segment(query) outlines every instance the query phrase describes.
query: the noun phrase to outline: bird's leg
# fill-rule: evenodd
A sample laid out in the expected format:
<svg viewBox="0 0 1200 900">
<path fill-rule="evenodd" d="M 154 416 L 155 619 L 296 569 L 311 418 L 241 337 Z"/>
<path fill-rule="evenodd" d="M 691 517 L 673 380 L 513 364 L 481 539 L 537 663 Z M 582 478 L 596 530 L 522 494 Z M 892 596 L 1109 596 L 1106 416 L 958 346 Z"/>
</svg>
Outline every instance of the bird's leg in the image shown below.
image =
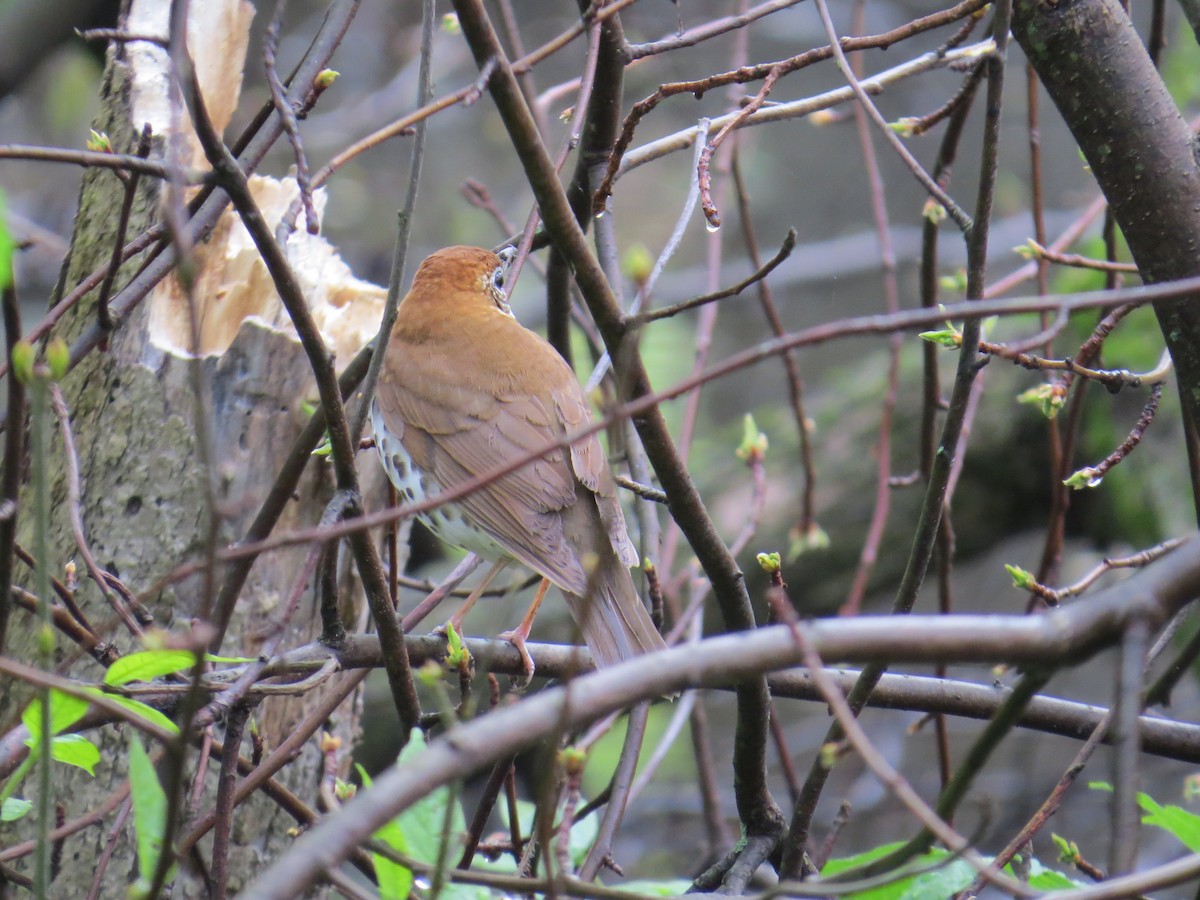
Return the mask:
<svg viewBox="0 0 1200 900">
<path fill-rule="evenodd" d="M 461 625 L 462 621 L 494 579 L 508 564 L 508 559 L 501 559 L 494 562 L 479 584 L 472 592 L 464 603 L 451 617 L 448 624 L 452 624 L 461 635 Z M 444 632 L 446 626 L 442 626 L 440 630 Z"/>
<path fill-rule="evenodd" d="M 532 678 L 535 668 L 533 661 L 527 650 L 526 645 L 533 621 L 550 585 L 550 580 L 543 578 L 523 619 L 516 629 L 502 633 L 498 637 L 512 643 L 518 651 L 521 657 L 527 681 Z"/>
</svg>

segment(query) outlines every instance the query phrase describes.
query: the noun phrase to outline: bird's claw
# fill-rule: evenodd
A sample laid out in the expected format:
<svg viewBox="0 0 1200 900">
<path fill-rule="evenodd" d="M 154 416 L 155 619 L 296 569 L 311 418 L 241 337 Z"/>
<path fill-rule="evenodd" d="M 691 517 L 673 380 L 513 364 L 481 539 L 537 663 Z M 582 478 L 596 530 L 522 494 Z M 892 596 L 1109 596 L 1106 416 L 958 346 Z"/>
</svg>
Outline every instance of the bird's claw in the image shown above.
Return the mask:
<svg viewBox="0 0 1200 900">
<path fill-rule="evenodd" d="M 515 647 L 521 657 L 524 676 L 523 681 L 518 685 L 522 688 L 527 687 L 532 680 L 535 670 L 535 666 L 526 646 L 527 635 L 523 633 L 521 629 L 515 629 L 498 634 L 498 638 L 507 641 Z"/>
</svg>

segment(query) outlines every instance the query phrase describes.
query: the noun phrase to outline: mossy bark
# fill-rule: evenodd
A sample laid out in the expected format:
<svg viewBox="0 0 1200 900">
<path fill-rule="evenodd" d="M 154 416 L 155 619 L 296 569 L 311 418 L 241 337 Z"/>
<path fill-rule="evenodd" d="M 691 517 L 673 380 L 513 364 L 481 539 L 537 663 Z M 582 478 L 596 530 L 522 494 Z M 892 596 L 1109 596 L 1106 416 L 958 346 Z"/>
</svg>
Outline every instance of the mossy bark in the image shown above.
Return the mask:
<svg viewBox="0 0 1200 900">
<path fill-rule="evenodd" d="M 248 322 L 225 353 L 192 362 L 154 345 L 148 335 L 145 303 L 112 336 L 107 352 L 94 351 L 63 382 L 78 451 L 83 487 L 82 514 L 90 547 L 100 566 L 118 575 L 150 609 L 159 628 L 180 634 L 207 605 L 202 578 L 194 576 L 152 594 L 146 593 L 177 567 L 204 557 L 210 524 L 205 485 L 211 474 L 218 487 L 219 545 L 241 538 L 307 417 L 302 403 L 311 391 L 311 376 L 304 355 L 294 337 Z M 274 551 L 258 561 L 241 595 L 222 652 L 255 657 L 265 634 L 298 575 L 307 547 Z M 111 255 L 124 188 L 111 171 L 95 169 L 85 173 L 69 257 L 61 284 L 68 290 Z M 75 558 L 79 574 L 78 600 L 88 616 L 123 653 L 140 648 L 124 631 L 78 557 L 68 518 L 66 468 L 55 422 L 51 459 L 52 516 L 49 566 L 60 577 L 67 562 Z M 296 824 L 273 803 L 259 797 L 239 807 L 235 813 L 228 885 L 231 895 L 294 840 L 288 831 Z M 127 778 L 129 728 L 109 728 L 87 733 L 101 747 L 102 761 L 94 778 L 65 766 L 55 767 L 55 799 L 68 821 L 100 805 Z M 65 840 L 54 896 L 86 896 L 108 838 L 113 816 Z M 118 151 L 133 147 L 140 125 L 130 121 L 130 73 L 126 61 L 111 50 L 103 81 L 103 112 L 95 128 L 107 133 Z M 252 712 L 256 728 L 268 750 L 288 735 L 325 692 L 320 688 L 301 697 L 271 699 Z M 278 527 L 283 530 L 316 523 L 333 489 L 323 461 L 312 461 Z M 125 825 L 103 879 L 100 896 L 123 896 L 137 874 L 132 818 Z M 312 745 L 276 777 L 313 808 L 323 763 L 319 749 Z M 199 462 L 193 365 L 203 366 L 215 457 L 211 473 Z M 319 636 L 312 585 L 306 585 L 304 598 L 285 635 L 283 646 L 302 644 Z M 130 238 L 155 223 L 160 207 L 159 184 L 143 177 L 128 233 Z M 36 621 L 20 613 L 13 619 L 7 654 L 36 663 Z M 100 681 L 100 665 L 59 640 L 59 671 L 85 681 Z M 96 320 L 95 291 L 56 330 L 70 340 Z M 10 685 L 0 692 L 0 722 L 13 725 L 30 693 Z M 207 896 L 204 886 L 184 865 L 172 896 Z M 211 810 L 219 762 L 212 759 L 197 813 Z M 351 748 L 357 727 L 349 713 L 328 725 Z M 23 508 L 19 543 L 31 548 L 32 512 Z M 17 582 L 33 591 L 33 574 L 18 566 Z M 139 267 L 136 259 L 125 264 L 117 288 Z M 347 576 L 342 579 L 346 595 L 359 595 Z M 207 866 L 209 841 L 199 846 Z M 190 792 L 195 756 L 184 789 Z"/>
</svg>

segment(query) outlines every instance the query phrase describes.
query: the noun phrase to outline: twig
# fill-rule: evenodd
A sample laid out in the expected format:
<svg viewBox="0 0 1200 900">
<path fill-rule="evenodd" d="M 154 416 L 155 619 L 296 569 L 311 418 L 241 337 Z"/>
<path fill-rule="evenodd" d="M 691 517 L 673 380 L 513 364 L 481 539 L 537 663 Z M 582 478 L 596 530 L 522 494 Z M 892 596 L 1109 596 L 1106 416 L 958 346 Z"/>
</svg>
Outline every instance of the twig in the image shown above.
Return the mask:
<svg viewBox="0 0 1200 900">
<path fill-rule="evenodd" d="M 1146 656 L 1150 635 L 1148 624 L 1136 618 L 1129 622 L 1121 642 L 1113 708 L 1112 728 L 1113 736 L 1112 771 L 1113 785 L 1108 877 L 1117 877 L 1132 872 L 1138 853 L 1141 818 L 1138 801 L 1140 741 L 1138 728 L 1144 687 Z"/>
<path fill-rule="evenodd" d="M 1152 385 L 1149 395 L 1137 422 L 1121 444 L 1103 460 L 1095 466 L 1086 467 L 1077 471 L 1068 481 L 1072 487 L 1087 486 L 1096 486 L 1112 468 L 1121 462 L 1140 442 L 1156 414 L 1162 391 L 1162 384 L 1158 381 Z"/>
<path fill-rule="evenodd" d="M 782 354 L 782 361 L 787 378 L 790 406 L 797 429 L 803 481 L 801 509 L 796 528 L 801 536 L 810 533 L 815 522 L 814 499 L 816 480 L 809 423 L 804 407 L 804 390 L 796 353 L 788 351 Z M 731 172 L 739 206 L 740 224 L 748 256 L 755 268 L 762 268 L 762 263 L 749 206 L 749 195 L 742 175 L 740 149 L 735 145 L 731 161 Z M 767 281 L 762 279 L 758 281 L 758 299 L 773 333 L 777 338 L 786 332 Z"/>
<path fill-rule="evenodd" d="M 236 786 L 238 752 L 245 726 L 249 717 L 250 708 L 243 704 L 236 704 L 231 710 L 227 718 L 218 784 L 215 811 L 215 823 L 212 853 L 212 878 L 215 883 L 217 900 L 224 900 L 226 893 L 229 860 L 228 855 L 234 810 L 233 793 Z"/>
<path fill-rule="evenodd" d="M 702 117 L 697 126 L 698 139 L 693 169 L 697 174 L 690 178 L 688 192 L 671 233 L 645 281 L 641 284 L 626 317 L 626 323 L 631 317 L 640 315 L 643 307 L 648 301 L 657 282 L 669 261 L 678 249 L 699 197 L 698 164 L 703 137 L 708 132 L 708 120 Z M 596 364 L 586 382 L 585 391 L 594 390 L 612 366 L 611 354 L 606 350 Z"/>
<path fill-rule="evenodd" d="M 730 287 L 689 299 L 666 307 L 631 315 L 627 319 L 630 327 L 638 327 L 659 320 L 677 315 L 682 312 L 720 300 L 739 295 L 747 288 L 762 281 L 777 267 L 790 256 L 795 246 L 797 236 L 795 229 L 790 227 L 778 252 L 767 263 L 758 265 L 754 273 Z"/>
<path fill-rule="evenodd" d="M 872 744 L 856 718 L 859 710 L 854 709 L 834 684 L 826 678 L 823 662 L 808 640 L 805 627 L 801 624 L 785 594 L 776 569 L 769 599 L 778 616 L 785 623 L 807 667 L 846 735 L 861 759 L 879 780 L 923 825 L 925 829 L 934 834 L 952 851 L 959 854 L 990 882 L 1017 896 L 1034 896 L 1028 888 L 1006 875 L 990 870 L 989 863 L 970 847 L 969 842 L 950 827 L 941 803 L 936 812 L 925 803 L 912 787 Z M 900 865 L 890 862 L 886 867 L 865 866 L 860 873 L 839 875 L 838 881 L 879 874 Z"/>
<path fill-rule="evenodd" d="M 692 46 L 734 30 L 740 30 L 751 23 L 772 13 L 795 5 L 800 0 L 769 0 L 739 14 L 717 18 L 679 34 L 657 41 L 639 44 L 626 44 L 625 55 L 629 63 L 650 56 Z"/>
<path fill-rule="evenodd" d="M 624 159 L 638 123 L 666 97 L 686 93 L 696 95 L 730 84 L 739 84 L 762 79 L 775 72 L 777 78 L 834 56 L 836 50 L 830 45 L 811 50 L 785 60 L 749 66 L 696 81 L 682 82 L 661 85 L 655 93 L 635 104 L 626 118 L 603 180 L 597 188 L 593 202 L 593 211 L 603 210 L 618 174 L 647 160 L 632 161 Z M 954 7 L 911 22 L 889 32 L 845 41 L 842 46 L 846 52 L 885 47 L 911 36 L 949 23 L 970 14 L 984 4 L 978 0 L 965 0 Z M 718 131 L 734 120 L 744 120 L 743 125 L 764 120 L 766 114 L 773 118 L 780 117 L 777 106 L 773 111 L 762 111 L 746 118 L 739 111 L 712 121 Z M 882 74 L 871 80 L 877 82 L 886 76 Z M 691 146 L 694 136 L 686 141 L 686 146 Z M 854 96 L 847 91 L 845 96 Z"/>
<path fill-rule="evenodd" d="M 128 816 L 132 809 L 132 800 L 126 795 L 119 808 L 112 824 L 103 850 L 96 864 L 95 871 L 89 891 L 87 900 L 95 900 L 99 898 L 102 887 L 103 877 L 113 853 L 124 829 Z M 62 830 L 61 824 L 55 831 Z"/>
<path fill-rule="evenodd" d="M 171 177 L 170 169 L 162 162 L 148 159 L 135 155 L 95 151 L 85 151 L 62 148 L 13 144 L 0 145 L 0 159 L 23 159 L 45 162 L 59 162 L 77 165 L 85 168 L 96 167 L 112 169 L 123 174 L 135 172 L 165 180 Z M 190 171 L 179 173 L 184 184 L 197 185 L 209 182 L 212 177 L 211 173 L 200 173 Z"/>
<path fill-rule="evenodd" d="M 614 474 L 614 480 L 618 486 L 625 488 L 641 498 L 660 504 L 667 504 L 667 497 L 664 491 L 631 480 L 619 474 Z"/>
<path fill-rule="evenodd" d="M 874 453 L 876 460 L 876 486 L 871 516 L 849 592 L 839 611 L 839 615 L 857 615 L 876 563 L 890 512 L 891 451 L 893 419 L 898 395 L 901 337 L 894 334 L 889 341 L 886 386 L 879 418 L 878 437 Z M 874 223 L 879 243 L 886 312 L 894 312 L 900 309 L 895 254 L 892 242 L 884 181 L 878 164 L 866 109 L 860 104 L 855 104 L 855 122 L 869 186 Z M 860 30 L 865 5 L 861 1 L 855 5 L 855 30 Z M 857 76 L 861 76 L 861 56 L 856 56 L 852 69 Z"/>
<path fill-rule="evenodd" d="M 3 473 L 0 477 L 0 572 L 0 654 L 4 654 L 12 606 L 10 596 L 14 571 L 14 545 L 18 519 L 25 430 L 25 389 L 21 380 L 10 375 L 6 380 L 7 404 L 10 425 L 5 436 L 4 447 Z M 5 328 L 5 357 L 11 361 L 14 348 L 21 338 L 20 308 L 12 278 L 8 283 L 0 287 L 0 306 Z M 50 602 L 46 596 L 41 602 Z"/>
<path fill-rule="evenodd" d="M 1083 268 L 1112 273 L 1127 273 L 1138 274 L 1139 270 L 1136 264 L 1115 262 L 1095 259 L 1076 254 L 1062 253 L 1044 246 L 1034 239 L 1029 239 L 1024 247 L 1018 249 L 1024 250 L 1027 246 L 1037 259 L 1072 267 Z"/>
<path fill-rule="evenodd" d="M 850 41 L 843 42 L 838 36 L 823 0 L 817 0 L 817 6 L 830 41 L 830 47 L 839 69 L 854 93 L 863 109 L 914 176 L 930 195 L 940 203 L 947 213 L 965 234 L 972 230 L 973 222 L 970 216 L 950 197 L 912 154 L 874 104 L 846 59 L 843 46 L 849 46 Z"/>
<path fill-rule="evenodd" d="M 96 302 L 98 322 L 103 331 L 112 331 L 113 323 L 108 305 L 113 285 L 123 259 L 126 232 L 139 181 L 140 172 L 132 171 L 125 185 L 124 195 L 119 215 L 116 236 L 106 275 L 101 285 L 99 294 Z M 146 158 L 150 151 L 152 131 L 150 125 L 146 122 L 141 132 L 135 154 L 139 158 Z M 101 349 L 105 349 L 105 345 L 101 344 Z"/>
<path fill-rule="evenodd" d="M 980 61 L 974 65 L 964 82 L 950 99 L 942 106 L 930 113 L 920 117 L 911 119 L 901 119 L 899 123 L 905 135 L 919 136 L 927 132 L 944 120 L 954 115 L 964 104 L 969 105 L 972 101 L 979 83 L 982 79 L 985 71 L 985 61 Z M 976 21 L 972 18 L 967 25 L 973 28 Z"/>
<path fill-rule="evenodd" d="M 276 56 L 283 14 L 286 7 L 286 0 L 277 0 L 275 10 L 264 34 L 262 53 L 265 73 L 273 104 L 291 146 L 295 162 L 296 172 L 295 177 L 299 194 L 306 216 L 306 230 L 311 235 L 317 235 L 320 229 L 318 217 L 312 199 L 312 187 L 307 159 L 300 134 L 295 111 L 287 99 L 276 68 Z"/>
<path fill-rule="evenodd" d="M 610 783 L 610 794 L 598 831 L 597 837 L 578 873 L 581 880 L 592 881 L 598 874 L 600 869 L 611 857 L 616 834 L 624 815 L 626 807 L 633 796 L 632 787 L 646 731 L 651 705 L 645 701 L 633 708 L 627 718 L 626 733 L 619 759 Z"/>
<path fill-rule="evenodd" d="M 779 77 L 784 73 L 781 65 L 772 69 L 767 74 L 759 91 L 715 135 L 704 142 L 697 165 L 697 179 L 699 187 L 701 204 L 709 229 L 718 229 L 721 224 L 721 217 L 712 197 L 710 165 L 713 154 L 731 132 L 742 125 L 751 115 L 762 107 Z"/>
<path fill-rule="evenodd" d="M 76 546 L 91 576 L 99 588 L 106 601 L 115 611 L 132 635 L 140 635 L 144 631 L 128 608 L 109 588 L 108 579 L 95 560 L 86 539 L 82 517 L 82 489 L 80 481 L 78 458 L 70 422 L 70 414 L 59 386 L 53 383 L 50 388 L 52 408 L 59 422 L 66 463 L 68 494 L 68 507 L 72 530 Z"/>
</svg>

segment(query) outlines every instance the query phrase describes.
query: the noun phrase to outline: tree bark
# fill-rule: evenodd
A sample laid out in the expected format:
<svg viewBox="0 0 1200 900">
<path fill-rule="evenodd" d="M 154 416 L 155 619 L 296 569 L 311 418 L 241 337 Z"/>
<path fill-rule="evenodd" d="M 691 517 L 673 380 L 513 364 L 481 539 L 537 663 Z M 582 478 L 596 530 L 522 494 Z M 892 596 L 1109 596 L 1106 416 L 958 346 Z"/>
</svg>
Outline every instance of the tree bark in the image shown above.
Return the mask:
<svg viewBox="0 0 1200 900">
<path fill-rule="evenodd" d="M 216 484 L 217 547 L 242 538 L 308 416 L 303 404 L 314 389 L 305 355 L 289 329 L 256 320 L 217 323 L 233 338 L 226 348 L 192 359 L 163 337 L 182 314 L 166 290 L 142 303 L 111 337 L 109 349 L 86 357 L 61 385 L 71 411 L 83 487 L 82 514 L 90 549 L 101 567 L 119 576 L 154 615 L 154 627 L 179 635 L 213 606 L 204 577 L 195 575 L 152 594 L 145 593 L 178 566 L 204 559 L 209 543 L 208 483 Z M 306 546 L 272 552 L 257 560 L 232 618 L 223 654 L 256 657 L 299 573 Z M 71 247 L 61 283 L 69 288 L 110 258 L 125 187 L 110 170 L 92 169 L 85 173 Z M 261 794 L 235 809 L 228 870 L 231 896 L 293 841 L 294 820 Z M 95 779 L 74 768 L 55 766 L 55 802 L 62 803 L 68 820 L 96 807 L 128 777 L 128 729 L 109 728 L 87 734 L 102 749 Z M 103 111 L 96 125 L 120 152 L 136 145 L 142 122 L 135 120 L 137 65 L 127 47 L 110 51 L 103 82 Z M 85 897 L 108 838 L 111 819 L 66 839 L 53 895 Z M 48 423 L 55 434 L 51 463 L 51 573 L 61 575 L 65 564 L 78 556 L 68 517 L 66 469 L 56 423 Z M 298 697 L 274 698 L 251 712 L 267 751 L 278 744 L 324 696 L 328 686 Z M 333 490 L 324 461 L 311 462 L 277 528 L 287 529 L 316 524 Z M 80 560 L 78 602 L 94 625 L 125 654 L 142 648 L 123 630 Z M 128 819 L 104 876 L 99 896 L 123 896 L 137 874 L 132 818 Z M 310 746 L 276 778 L 313 808 L 324 762 L 318 747 Z M 164 207 L 160 183 L 142 178 L 125 240 L 156 223 Z M 311 582 L 284 633 L 282 647 L 304 644 L 321 634 Z M 208 321 L 231 314 L 219 305 L 230 296 L 205 289 L 211 243 L 198 248 L 197 314 Z M 16 615 L 6 651 L 19 659 L 36 660 L 37 622 L 30 616 Z M 84 681 L 100 681 L 102 668 L 59 640 L 60 670 Z M 214 457 L 209 471 L 200 453 L 195 384 L 207 385 L 206 405 Z M 59 325 L 58 333 L 71 340 L 97 319 L 95 292 Z M 0 723 L 14 724 L 30 693 L 0 690 Z M 207 896 L 207 890 L 184 861 L 172 897 Z M 199 804 L 183 818 L 211 810 L 220 760 L 212 759 Z M 350 713 L 327 726 L 349 749 L 357 732 L 356 715 Z M 20 544 L 31 548 L 32 511 L 22 514 Z M 268 279 L 247 274 L 242 285 L 274 294 Z M 372 459 L 364 466 L 373 492 L 383 485 Z M 361 593 L 344 573 L 340 593 L 357 601 Z M 140 257 L 125 264 L 116 289 L 139 269 Z M 33 573 L 18 567 L 17 582 L 33 590 Z M 196 761 L 193 753 L 183 788 L 190 794 Z M 240 72 L 240 59 L 222 58 L 218 64 Z M 198 845 L 208 866 L 211 835 Z M 163 135 L 156 133 L 154 157 L 162 154 Z M 234 264 L 216 280 L 237 278 Z M 30 778 L 22 787 L 29 797 L 36 782 Z M 223 722 L 216 723 L 215 738 L 223 739 Z M 218 588 L 223 574 L 218 566 L 213 583 Z"/>
</svg>

